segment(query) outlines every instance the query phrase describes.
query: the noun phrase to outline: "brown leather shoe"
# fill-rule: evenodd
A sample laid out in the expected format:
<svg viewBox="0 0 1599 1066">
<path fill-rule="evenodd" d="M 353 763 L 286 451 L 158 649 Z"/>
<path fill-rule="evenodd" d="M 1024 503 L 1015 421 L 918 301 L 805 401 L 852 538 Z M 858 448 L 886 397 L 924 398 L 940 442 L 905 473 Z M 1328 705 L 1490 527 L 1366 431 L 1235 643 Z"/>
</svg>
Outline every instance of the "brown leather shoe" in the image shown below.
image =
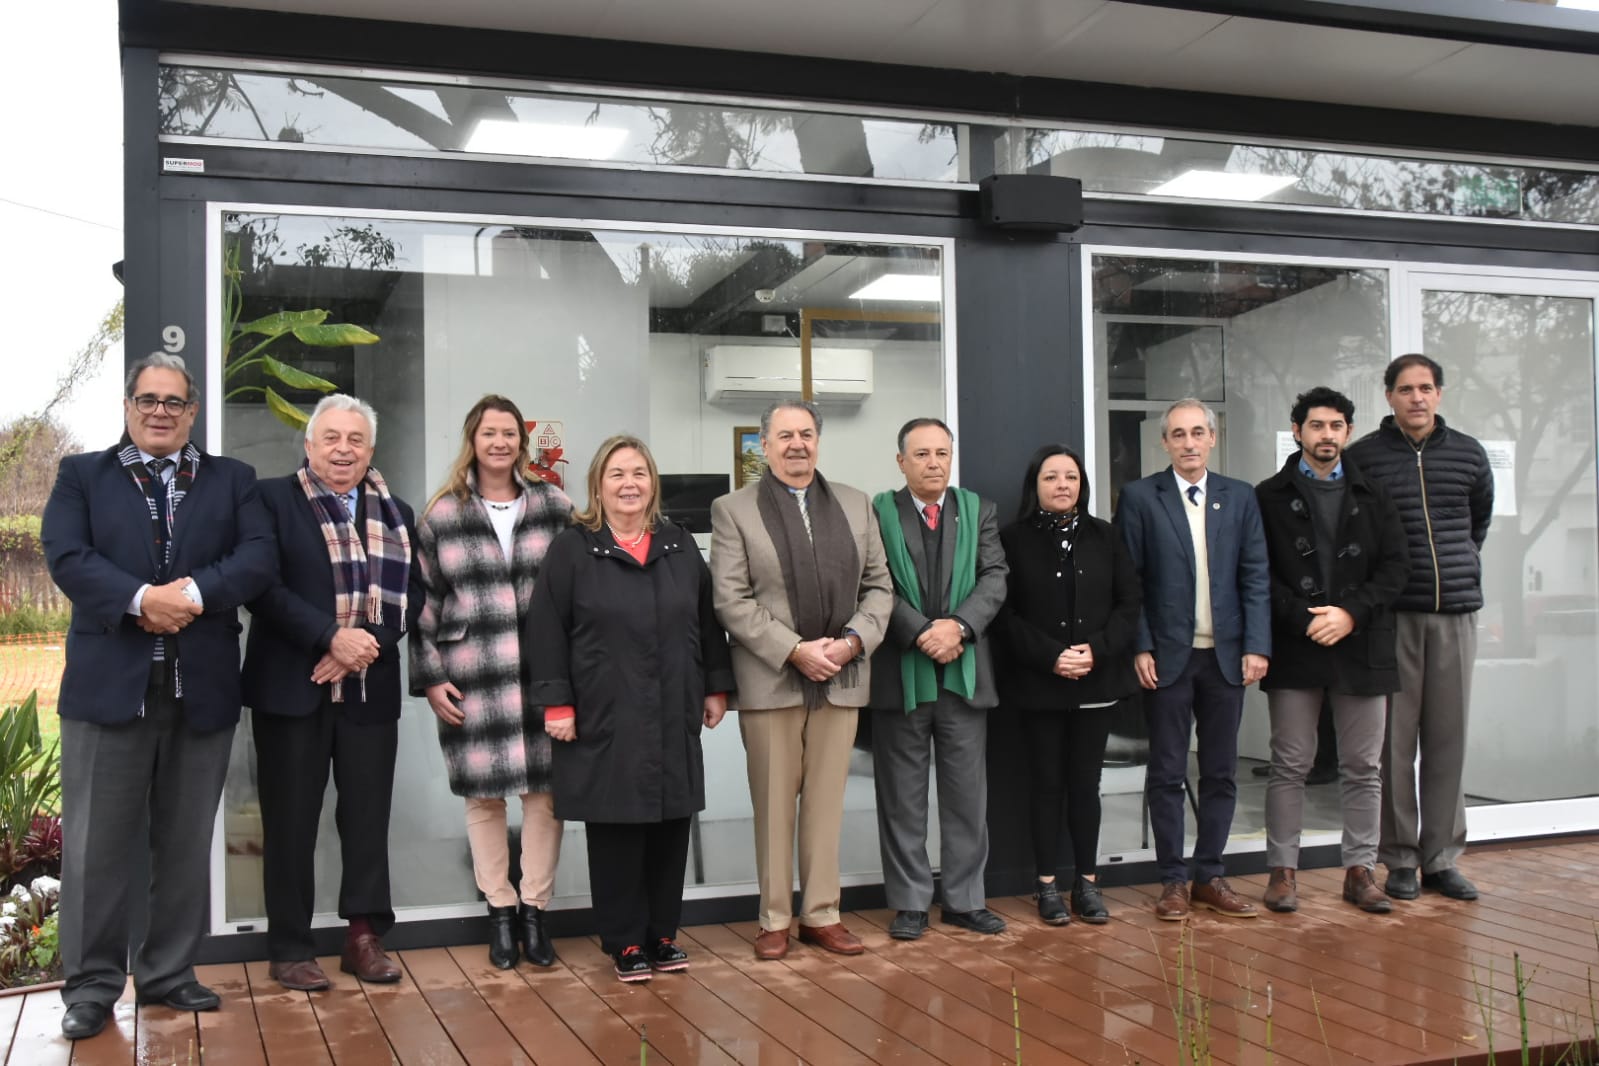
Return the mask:
<svg viewBox="0 0 1599 1066">
<path fill-rule="evenodd" d="M 1343 898 L 1363 910 L 1372 913 L 1390 913 L 1392 909 L 1391 900 L 1376 883 L 1372 869 L 1361 866 L 1347 868 L 1343 889 Z"/>
<path fill-rule="evenodd" d="M 1288 867 L 1273 867 L 1270 871 L 1269 882 L 1263 898 L 1264 904 L 1268 910 L 1281 913 L 1291 913 L 1297 911 L 1296 870 Z"/>
<path fill-rule="evenodd" d="M 346 939 L 341 959 L 341 971 L 355 975 L 361 981 L 371 983 L 395 983 L 401 979 L 401 969 L 386 954 L 377 935 L 370 933 L 363 933 Z"/>
<path fill-rule="evenodd" d="M 1162 894 L 1155 906 L 1155 914 L 1159 919 L 1171 921 L 1185 920 L 1190 914 L 1190 905 L 1188 885 L 1184 882 L 1172 881 L 1163 883 Z"/>
<path fill-rule="evenodd" d="M 1195 882 L 1191 890 L 1192 906 L 1205 908 L 1227 917 L 1250 918 L 1258 916 L 1255 907 L 1234 892 L 1223 877 L 1217 876 L 1204 883 Z"/>
<path fill-rule="evenodd" d="M 269 976 L 288 989 L 300 991 L 314 991 L 325 990 L 331 987 L 330 981 L 316 960 L 299 960 L 297 961 L 273 962 L 269 967 Z"/>
<path fill-rule="evenodd" d="M 786 956 L 789 946 L 789 935 L 787 930 L 769 930 L 761 929 L 756 939 L 754 948 L 757 959 L 766 960 L 779 960 Z"/>
<path fill-rule="evenodd" d="M 825 926 L 812 926 L 800 925 L 799 930 L 799 939 L 803 942 L 813 944 L 831 952 L 843 955 L 860 955 L 864 950 L 864 946 L 857 936 L 851 933 L 840 922 Z"/>
</svg>

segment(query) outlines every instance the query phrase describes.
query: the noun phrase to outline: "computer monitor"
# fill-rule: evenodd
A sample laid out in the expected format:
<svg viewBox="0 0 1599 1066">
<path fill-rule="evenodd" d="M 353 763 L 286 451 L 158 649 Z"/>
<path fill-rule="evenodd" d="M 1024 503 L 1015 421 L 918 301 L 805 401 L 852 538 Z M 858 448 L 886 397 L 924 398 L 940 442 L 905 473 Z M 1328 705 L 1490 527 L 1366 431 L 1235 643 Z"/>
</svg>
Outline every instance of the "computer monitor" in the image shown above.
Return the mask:
<svg viewBox="0 0 1599 1066">
<path fill-rule="evenodd" d="M 710 509 L 712 501 L 730 491 L 730 474 L 661 474 L 661 508 L 668 518 L 684 525 L 694 533 L 709 533 L 711 529 Z"/>
</svg>

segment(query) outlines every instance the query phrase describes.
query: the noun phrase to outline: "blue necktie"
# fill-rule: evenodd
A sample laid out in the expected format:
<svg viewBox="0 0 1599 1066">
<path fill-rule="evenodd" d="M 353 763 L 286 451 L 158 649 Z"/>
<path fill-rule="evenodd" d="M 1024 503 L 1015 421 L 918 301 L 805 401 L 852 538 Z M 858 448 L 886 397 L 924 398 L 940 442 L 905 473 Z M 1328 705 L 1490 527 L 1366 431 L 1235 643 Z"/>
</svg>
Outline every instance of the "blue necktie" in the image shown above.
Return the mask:
<svg viewBox="0 0 1599 1066">
<path fill-rule="evenodd" d="M 1200 488 L 1198 485 L 1190 485 L 1187 491 L 1188 498 L 1191 504 L 1197 507 L 1199 502 L 1198 499 Z"/>
</svg>

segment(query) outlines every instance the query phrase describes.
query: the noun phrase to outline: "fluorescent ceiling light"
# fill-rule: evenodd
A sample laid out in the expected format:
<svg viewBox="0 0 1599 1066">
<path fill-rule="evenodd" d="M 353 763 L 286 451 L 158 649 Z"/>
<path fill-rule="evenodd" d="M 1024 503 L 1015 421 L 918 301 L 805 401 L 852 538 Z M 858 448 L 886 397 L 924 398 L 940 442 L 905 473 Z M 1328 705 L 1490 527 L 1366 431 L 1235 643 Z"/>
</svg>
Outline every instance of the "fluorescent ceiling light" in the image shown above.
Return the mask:
<svg viewBox="0 0 1599 1066">
<path fill-rule="evenodd" d="M 500 119 L 483 119 L 478 121 L 464 147 L 466 152 L 599 160 L 610 159 L 617 153 L 628 135 L 626 129 L 613 127 L 579 126 L 548 123 L 530 123 Z"/>
<path fill-rule="evenodd" d="M 941 279 L 938 275 L 918 274 L 886 273 L 850 295 L 850 299 L 867 300 L 937 302 L 941 299 Z"/>
<path fill-rule="evenodd" d="M 1151 190 L 1149 195 L 1201 199 L 1255 201 L 1296 183 L 1296 177 L 1265 174 L 1254 174 L 1204 170 L 1190 170 Z"/>
</svg>

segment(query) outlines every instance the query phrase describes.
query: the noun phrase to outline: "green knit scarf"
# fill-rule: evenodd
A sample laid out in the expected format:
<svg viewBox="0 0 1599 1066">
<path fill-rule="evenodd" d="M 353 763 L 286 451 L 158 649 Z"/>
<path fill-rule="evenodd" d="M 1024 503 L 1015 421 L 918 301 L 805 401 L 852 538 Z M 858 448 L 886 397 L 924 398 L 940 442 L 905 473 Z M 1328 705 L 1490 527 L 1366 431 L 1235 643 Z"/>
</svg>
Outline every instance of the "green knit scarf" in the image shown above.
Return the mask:
<svg viewBox="0 0 1599 1066">
<path fill-rule="evenodd" d="M 950 577 L 949 609 L 952 614 L 975 588 L 981 504 L 978 495 L 968 490 L 953 487 L 948 490 L 958 499 L 953 571 Z M 876 494 L 872 502 L 877 512 L 888 563 L 896 592 L 918 611 L 923 610 L 919 579 L 906 540 L 893 491 Z M 935 701 L 938 694 L 937 672 L 933 660 L 913 646 L 901 652 L 900 663 L 904 709 L 908 714 L 921 704 Z M 968 700 L 974 698 L 976 681 L 975 647 L 968 643 L 960 657 L 944 667 L 942 687 Z"/>
</svg>

